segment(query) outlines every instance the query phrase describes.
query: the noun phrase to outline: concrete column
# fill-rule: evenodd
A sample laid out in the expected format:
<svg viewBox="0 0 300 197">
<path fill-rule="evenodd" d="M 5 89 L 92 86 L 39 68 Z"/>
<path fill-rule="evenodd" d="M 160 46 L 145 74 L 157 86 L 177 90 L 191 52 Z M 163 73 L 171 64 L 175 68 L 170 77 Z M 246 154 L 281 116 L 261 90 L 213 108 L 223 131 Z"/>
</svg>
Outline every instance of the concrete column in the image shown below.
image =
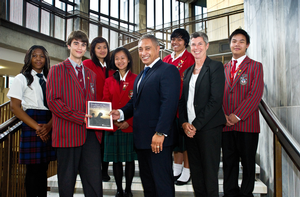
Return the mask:
<svg viewBox="0 0 300 197">
<path fill-rule="evenodd" d="M 5 19 L 6 19 L 6 0 L 0 0 L 0 18 Z"/>
</svg>

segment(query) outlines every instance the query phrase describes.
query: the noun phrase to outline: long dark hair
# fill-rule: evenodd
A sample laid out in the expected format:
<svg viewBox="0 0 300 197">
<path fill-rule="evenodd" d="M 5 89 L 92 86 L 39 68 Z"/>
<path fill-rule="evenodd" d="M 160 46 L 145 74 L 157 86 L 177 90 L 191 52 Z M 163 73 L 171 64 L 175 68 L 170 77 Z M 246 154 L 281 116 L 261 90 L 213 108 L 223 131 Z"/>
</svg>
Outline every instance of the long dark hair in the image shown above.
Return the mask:
<svg viewBox="0 0 300 197">
<path fill-rule="evenodd" d="M 109 62 L 110 64 L 110 59 L 109 55 L 110 51 L 108 43 L 106 39 L 100 36 L 93 39 L 90 48 L 90 53 L 91 59 L 95 65 L 100 67 L 102 70 L 103 68 L 100 63 L 98 58 L 95 53 L 95 50 L 96 44 L 101 43 L 105 43 L 107 47 L 107 54 L 105 58 L 104 59 L 105 64 L 106 62 L 107 69 L 106 67 L 106 71 L 105 75 L 107 79 L 108 75 L 109 72 L 110 68 Z"/>
<path fill-rule="evenodd" d="M 117 71 L 118 69 L 116 65 L 115 64 L 115 54 L 121 51 L 123 51 L 127 57 L 129 61 L 127 66 L 126 71 L 130 70 L 132 67 L 132 57 L 130 53 L 127 49 L 123 47 L 118 47 L 120 48 L 115 49 L 112 54 L 111 59 L 111 69 L 115 70 Z M 115 72 L 113 75 L 113 76 L 120 84 L 120 77 L 119 72 Z"/>
<path fill-rule="evenodd" d="M 47 78 L 48 73 L 50 68 L 50 59 L 47 50 L 42 46 L 37 45 L 33 45 L 26 53 L 24 60 L 24 65 L 21 71 L 22 74 L 26 77 L 27 81 L 27 86 L 30 86 L 33 81 L 33 76 L 31 75 L 32 67 L 31 62 L 32 56 L 32 52 L 36 49 L 40 49 L 43 51 L 45 58 L 45 64 L 43 68 L 43 73 L 46 78 Z"/>
</svg>

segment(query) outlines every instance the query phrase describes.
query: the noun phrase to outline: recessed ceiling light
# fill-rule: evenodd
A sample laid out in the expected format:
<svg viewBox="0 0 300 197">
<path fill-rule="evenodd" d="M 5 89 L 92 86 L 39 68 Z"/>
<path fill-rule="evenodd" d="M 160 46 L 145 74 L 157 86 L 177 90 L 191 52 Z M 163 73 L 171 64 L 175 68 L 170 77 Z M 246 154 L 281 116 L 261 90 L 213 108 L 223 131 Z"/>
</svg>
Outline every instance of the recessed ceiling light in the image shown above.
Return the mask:
<svg viewBox="0 0 300 197">
<path fill-rule="evenodd" d="M 0 66 L 0 69 L 4 69 L 5 67 L 4 66 Z"/>
</svg>

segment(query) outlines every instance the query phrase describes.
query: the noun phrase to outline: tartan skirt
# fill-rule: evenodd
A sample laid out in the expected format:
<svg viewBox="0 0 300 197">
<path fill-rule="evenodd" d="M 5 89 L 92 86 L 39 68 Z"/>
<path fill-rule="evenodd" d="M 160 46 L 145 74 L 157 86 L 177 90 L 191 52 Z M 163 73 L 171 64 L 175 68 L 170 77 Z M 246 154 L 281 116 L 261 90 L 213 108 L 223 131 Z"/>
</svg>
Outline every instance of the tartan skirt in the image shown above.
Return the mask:
<svg viewBox="0 0 300 197">
<path fill-rule="evenodd" d="M 36 131 L 24 123 L 22 125 L 22 130 L 20 140 L 20 150 L 19 163 L 22 164 L 35 164 L 46 163 L 50 161 L 56 160 L 56 152 L 52 146 L 51 133 L 50 134 L 50 138 L 46 143 L 42 141 L 40 137 L 37 136 Z M 44 124 L 48 123 L 52 116 L 51 112 L 48 110 L 26 109 L 26 113 L 39 124 Z"/>
<path fill-rule="evenodd" d="M 128 162 L 132 161 L 137 160 L 137 156 L 135 150 L 134 151 L 133 138 L 133 133 L 125 133 L 120 130 L 116 130 L 118 131 L 112 132 L 105 131 L 104 144 L 104 155 L 103 160 L 107 162 Z"/>
</svg>

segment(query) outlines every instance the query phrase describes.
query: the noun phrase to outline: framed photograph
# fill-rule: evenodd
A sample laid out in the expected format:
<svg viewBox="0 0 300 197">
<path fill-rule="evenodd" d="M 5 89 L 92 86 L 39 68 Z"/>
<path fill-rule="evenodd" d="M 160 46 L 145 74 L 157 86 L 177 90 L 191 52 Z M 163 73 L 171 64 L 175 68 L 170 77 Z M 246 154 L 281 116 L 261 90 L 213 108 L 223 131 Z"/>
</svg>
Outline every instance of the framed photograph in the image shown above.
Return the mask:
<svg viewBox="0 0 300 197">
<path fill-rule="evenodd" d="M 111 102 L 107 102 L 91 101 L 87 101 L 87 114 L 92 115 L 92 117 L 91 118 L 87 118 L 87 121 L 86 128 L 90 129 L 107 130 L 113 130 L 113 123 L 112 116 L 109 115 L 109 114 L 112 109 L 112 107 Z"/>
</svg>

